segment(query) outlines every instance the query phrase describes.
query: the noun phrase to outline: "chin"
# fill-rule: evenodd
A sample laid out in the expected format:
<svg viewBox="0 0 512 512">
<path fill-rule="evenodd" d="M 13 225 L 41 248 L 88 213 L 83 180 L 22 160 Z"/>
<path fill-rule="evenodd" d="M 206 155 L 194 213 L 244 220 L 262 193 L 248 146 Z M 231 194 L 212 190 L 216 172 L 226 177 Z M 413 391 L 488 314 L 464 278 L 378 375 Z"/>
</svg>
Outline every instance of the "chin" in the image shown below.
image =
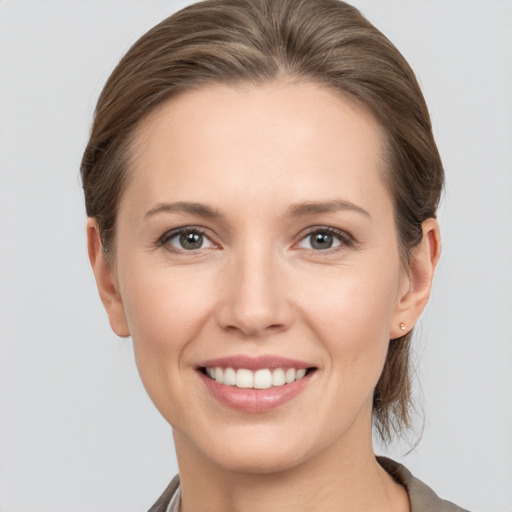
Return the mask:
<svg viewBox="0 0 512 512">
<path fill-rule="evenodd" d="M 269 474 L 283 472 L 296 467 L 304 460 L 304 454 L 299 453 L 295 450 L 281 447 L 261 447 L 258 443 L 251 446 L 244 445 L 244 446 L 237 445 L 236 449 L 225 450 L 217 454 L 212 454 L 214 462 L 224 470 L 240 474 Z"/>
<path fill-rule="evenodd" d="M 289 432 L 282 429 L 275 430 L 268 426 L 256 428 L 236 428 L 234 433 L 233 427 L 226 427 L 222 433 L 217 432 L 207 437 L 186 436 L 186 441 L 178 432 L 174 433 L 179 459 L 179 446 L 186 449 L 183 453 L 190 454 L 190 450 L 185 448 L 185 443 L 190 447 L 192 442 L 195 455 L 205 464 L 209 464 L 225 471 L 243 474 L 269 474 L 289 470 L 301 464 L 308 456 L 307 441 L 300 436 L 290 436 Z"/>
</svg>

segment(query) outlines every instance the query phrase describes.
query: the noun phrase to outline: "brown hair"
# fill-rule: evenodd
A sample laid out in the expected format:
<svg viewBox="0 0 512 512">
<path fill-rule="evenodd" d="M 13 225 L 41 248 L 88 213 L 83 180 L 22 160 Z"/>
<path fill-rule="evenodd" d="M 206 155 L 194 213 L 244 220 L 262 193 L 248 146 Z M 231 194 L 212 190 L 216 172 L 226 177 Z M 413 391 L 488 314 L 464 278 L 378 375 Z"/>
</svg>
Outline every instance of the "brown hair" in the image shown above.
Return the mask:
<svg viewBox="0 0 512 512">
<path fill-rule="evenodd" d="M 108 80 L 98 100 L 90 139 L 84 153 L 81 168 L 87 215 L 97 220 L 106 258 L 113 257 L 117 207 L 128 180 L 129 151 L 137 127 L 152 111 L 173 95 L 212 82 L 259 84 L 279 79 L 315 82 L 342 92 L 370 110 L 383 129 L 386 139 L 386 181 L 394 201 L 396 226 L 403 260 L 406 267 L 410 250 L 422 240 L 421 224 L 427 217 L 435 217 L 444 179 L 442 164 L 433 137 L 428 110 L 413 71 L 393 44 L 352 6 L 337 0 L 207 0 L 190 6 L 167 18 L 140 38 L 120 61 Z M 411 388 L 409 353 L 411 333 L 390 342 L 384 369 L 374 392 L 373 409 L 374 424 L 383 441 L 410 426 Z"/>
</svg>

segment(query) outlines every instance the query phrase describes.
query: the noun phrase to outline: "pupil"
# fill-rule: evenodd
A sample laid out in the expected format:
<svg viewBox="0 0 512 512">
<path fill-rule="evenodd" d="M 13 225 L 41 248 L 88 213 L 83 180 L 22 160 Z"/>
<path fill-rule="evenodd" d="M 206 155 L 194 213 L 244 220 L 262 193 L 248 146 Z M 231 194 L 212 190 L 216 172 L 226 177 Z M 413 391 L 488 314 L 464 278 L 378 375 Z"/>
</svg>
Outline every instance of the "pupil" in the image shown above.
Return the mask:
<svg viewBox="0 0 512 512">
<path fill-rule="evenodd" d="M 333 236 L 328 233 L 318 233 L 312 236 L 312 247 L 315 249 L 327 249 L 332 247 L 333 240 Z"/>
<path fill-rule="evenodd" d="M 193 250 L 201 248 L 203 241 L 203 235 L 199 233 L 184 233 L 180 235 L 180 242 L 183 248 L 190 250 Z"/>
</svg>

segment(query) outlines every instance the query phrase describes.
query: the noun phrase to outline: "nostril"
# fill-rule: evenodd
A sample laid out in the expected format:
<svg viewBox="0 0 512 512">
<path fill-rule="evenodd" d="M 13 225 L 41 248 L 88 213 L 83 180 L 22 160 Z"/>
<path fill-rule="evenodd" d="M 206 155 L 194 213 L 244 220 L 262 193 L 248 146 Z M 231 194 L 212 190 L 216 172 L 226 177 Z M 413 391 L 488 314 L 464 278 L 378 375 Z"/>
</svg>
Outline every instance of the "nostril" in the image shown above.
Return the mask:
<svg viewBox="0 0 512 512">
<path fill-rule="evenodd" d="M 269 325 L 265 325 L 265 322 L 262 318 L 261 320 L 252 318 L 238 318 L 236 323 L 235 321 L 222 325 L 222 327 L 225 331 L 235 333 L 241 333 L 245 336 L 252 337 L 258 337 L 265 334 L 276 333 L 286 330 L 286 325 L 283 323 L 269 323 Z"/>
</svg>

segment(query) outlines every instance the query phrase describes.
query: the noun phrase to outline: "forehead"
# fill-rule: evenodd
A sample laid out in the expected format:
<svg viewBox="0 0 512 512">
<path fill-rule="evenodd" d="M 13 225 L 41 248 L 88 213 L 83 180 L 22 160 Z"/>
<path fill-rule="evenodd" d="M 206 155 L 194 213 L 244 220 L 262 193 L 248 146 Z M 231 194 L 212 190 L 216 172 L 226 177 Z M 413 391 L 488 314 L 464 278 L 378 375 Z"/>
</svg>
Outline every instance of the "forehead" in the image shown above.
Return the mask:
<svg viewBox="0 0 512 512">
<path fill-rule="evenodd" d="M 168 199 L 166 195 L 179 196 L 180 200 L 219 202 L 227 197 L 248 196 L 247 200 L 265 198 L 269 200 L 288 197 L 293 201 L 324 199 L 325 194 L 352 195 L 352 199 L 370 204 L 376 187 L 387 196 L 382 178 L 384 137 L 378 124 L 368 111 L 340 94 L 320 85 L 309 83 L 275 83 L 262 86 L 234 87 L 216 84 L 183 93 L 163 104 L 143 122 L 136 133 L 127 193 L 136 189 L 140 200 L 148 203 Z"/>
</svg>

